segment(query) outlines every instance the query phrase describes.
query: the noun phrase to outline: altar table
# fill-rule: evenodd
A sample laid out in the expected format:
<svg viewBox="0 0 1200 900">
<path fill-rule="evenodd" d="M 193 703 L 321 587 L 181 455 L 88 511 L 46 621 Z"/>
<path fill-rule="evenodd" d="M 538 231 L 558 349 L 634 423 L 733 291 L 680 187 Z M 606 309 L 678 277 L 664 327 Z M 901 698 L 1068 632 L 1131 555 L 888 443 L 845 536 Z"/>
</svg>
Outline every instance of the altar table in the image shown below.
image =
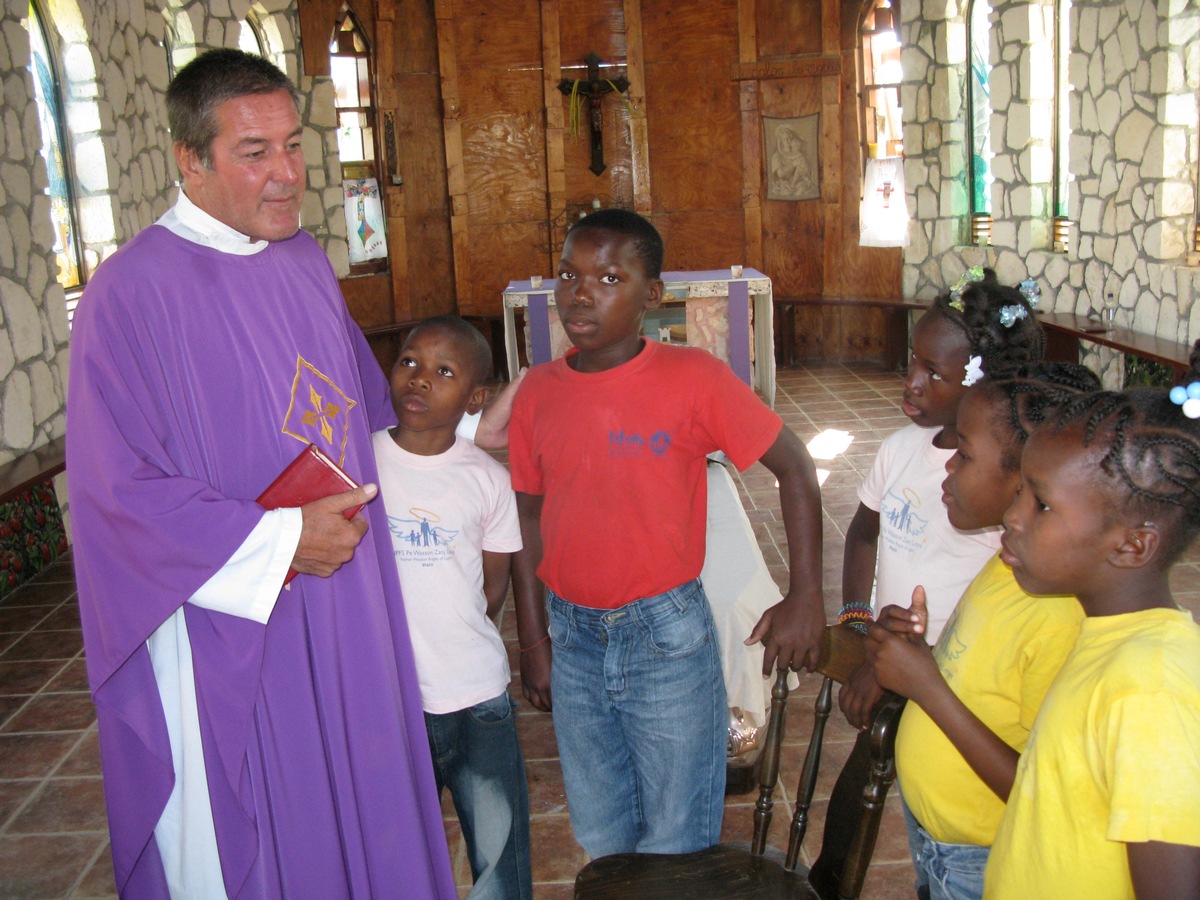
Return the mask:
<svg viewBox="0 0 1200 900">
<path fill-rule="evenodd" d="M 725 346 L 705 347 L 718 356 L 727 360 L 734 372 L 773 406 L 775 393 L 775 371 L 772 290 L 771 280 L 761 272 L 745 266 L 739 279 L 732 277 L 729 269 L 667 272 L 662 273 L 665 286 L 663 305 L 701 301 L 727 297 L 728 340 Z M 503 295 L 505 347 L 510 380 L 520 370 L 515 309 L 526 308 L 529 338 L 526 355 L 531 365 L 549 361 L 561 354 L 564 338 L 553 307 L 556 279 L 544 278 L 540 287 L 533 287 L 530 280 L 510 281 Z"/>
</svg>

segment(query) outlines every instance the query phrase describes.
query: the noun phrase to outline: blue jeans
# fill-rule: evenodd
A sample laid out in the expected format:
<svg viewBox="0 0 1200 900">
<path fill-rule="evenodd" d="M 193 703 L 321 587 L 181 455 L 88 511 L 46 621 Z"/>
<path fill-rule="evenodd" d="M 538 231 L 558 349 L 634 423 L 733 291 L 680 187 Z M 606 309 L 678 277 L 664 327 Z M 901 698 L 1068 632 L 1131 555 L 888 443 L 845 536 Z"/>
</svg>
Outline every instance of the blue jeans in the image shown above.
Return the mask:
<svg viewBox="0 0 1200 900">
<path fill-rule="evenodd" d="M 471 900 L 529 900 L 532 896 L 529 825 L 529 805 L 524 764 L 517 736 L 515 706 L 507 693 L 469 708 L 446 714 L 424 714 L 439 796 L 444 786 L 449 787 L 465 840 L 474 881 Z"/>
<path fill-rule="evenodd" d="M 623 852 L 681 853 L 708 847 L 719 840 L 723 812 L 727 734 L 725 690 L 712 616 L 698 579 L 670 591 L 609 610 L 577 606 L 548 591 L 549 634 L 553 643 L 552 684 L 554 722 L 571 820 L 576 839 L 592 858 Z"/>
<path fill-rule="evenodd" d="M 902 800 L 910 851 L 916 873 L 916 893 L 921 900 L 982 900 L 985 870 L 991 846 L 945 843 L 934 840 L 919 823 Z"/>
</svg>

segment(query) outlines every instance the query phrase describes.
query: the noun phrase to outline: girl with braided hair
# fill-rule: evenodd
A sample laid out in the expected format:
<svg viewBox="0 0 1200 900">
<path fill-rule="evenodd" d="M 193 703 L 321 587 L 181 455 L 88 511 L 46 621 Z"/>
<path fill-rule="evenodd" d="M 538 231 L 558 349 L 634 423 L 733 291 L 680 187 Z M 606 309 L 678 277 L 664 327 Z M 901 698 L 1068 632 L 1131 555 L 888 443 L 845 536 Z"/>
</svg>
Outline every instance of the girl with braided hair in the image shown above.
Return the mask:
<svg viewBox="0 0 1200 900">
<path fill-rule="evenodd" d="M 959 403 L 968 387 L 984 377 L 998 377 L 1043 357 L 1044 337 L 1027 298 L 1037 292 L 1031 281 L 1019 289 L 1001 285 L 991 269 L 971 269 L 947 293 L 939 297 L 914 325 L 911 356 L 905 380 L 902 410 L 913 422 L 883 440 L 871 469 L 857 491 L 860 503 L 845 535 L 841 621 L 864 626 L 871 621 L 873 606 L 907 602 L 916 584 L 924 584 L 929 602 L 928 637 L 935 640 L 966 586 L 999 547 L 999 527 L 958 530 L 952 526 L 940 501 L 944 467 L 957 445 L 955 422 Z M 839 692 L 839 704 L 852 726 L 864 728 L 882 692 L 864 664 Z"/>
<path fill-rule="evenodd" d="M 1065 406 L 1031 434 L 1022 458 L 1020 495 L 1004 516 L 1003 558 L 1024 590 L 1038 594 L 1075 593 L 1086 614 L 1077 641 L 1045 698 L 1019 763 L 985 876 L 988 897 L 1200 898 L 1200 627 L 1171 598 L 1170 568 L 1200 530 L 1200 380 L 1185 388 L 1096 393 Z M 1191 357 L 1197 379 L 1198 343 Z"/>
<path fill-rule="evenodd" d="M 919 897 L 936 900 L 978 900 L 982 895 L 985 864 L 1003 812 L 1016 754 L 1023 748 L 1041 700 L 1076 639 L 1084 611 L 1072 596 L 1032 597 L 1020 587 L 998 553 L 990 558 L 966 589 L 932 649 L 923 642 L 927 619 L 924 588 L 915 588 L 909 609 L 886 606 L 870 630 L 869 650 L 879 684 L 911 699 L 902 717 L 896 743 L 896 764 Z M 1048 364 L 1024 368 L 1012 380 L 986 380 L 965 393 L 956 419 L 957 450 L 947 463 L 942 497 L 951 523 L 962 530 L 998 525 L 1020 486 L 1021 449 L 1028 436 L 1029 419 L 1041 419 L 1057 405 L 1101 387 L 1095 375 L 1082 367 Z M 999 756 L 998 765 L 976 766 L 975 758 L 980 752 Z"/>
</svg>

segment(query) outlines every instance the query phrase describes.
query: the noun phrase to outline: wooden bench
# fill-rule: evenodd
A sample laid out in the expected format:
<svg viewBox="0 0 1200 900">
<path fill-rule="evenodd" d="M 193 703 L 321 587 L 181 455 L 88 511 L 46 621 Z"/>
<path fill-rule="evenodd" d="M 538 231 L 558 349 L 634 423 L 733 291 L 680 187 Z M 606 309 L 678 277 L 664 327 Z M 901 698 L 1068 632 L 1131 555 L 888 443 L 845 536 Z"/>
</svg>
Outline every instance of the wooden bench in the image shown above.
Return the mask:
<svg viewBox="0 0 1200 900">
<path fill-rule="evenodd" d="M 66 466 L 65 443 L 65 435 L 17 457 L 13 460 L 0 466 L 0 503 L 7 503 L 31 488 L 51 478 L 64 471 Z"/>
<path fill-rule="evenodd" d="M 889 368 L 898 368 L 906 362 L 908 341 L 908 313 L 914 310 L 922 311 L 928 308 L 929 302 L 891 298 L 843 297 L 812 294 L 773 298 L 774 310 L 779 323 L 776 358 L 779 365 L 794 366 L 796 362 L 796 327 L 795 318 L 797 309 L 809 307 L 842 307 L 877 308 L 892 311 L 887 320 L 883 364 Z"/>
<path fill-rule="evenodd" d="M 1118 326 L 1107 328 L 1098 320 L 1071 313 L 1046 313 L 1038 312 L 1037 316 L 1046 333 L 1046 360 L 1056 362 L 1079 363 L 1080 343 L 1085 341 L 1137 356 L 1165 366 L 1172 371 L 1172 384 L 1183 383 L 1189 370 L 1190 346 Z"/>
</svg>

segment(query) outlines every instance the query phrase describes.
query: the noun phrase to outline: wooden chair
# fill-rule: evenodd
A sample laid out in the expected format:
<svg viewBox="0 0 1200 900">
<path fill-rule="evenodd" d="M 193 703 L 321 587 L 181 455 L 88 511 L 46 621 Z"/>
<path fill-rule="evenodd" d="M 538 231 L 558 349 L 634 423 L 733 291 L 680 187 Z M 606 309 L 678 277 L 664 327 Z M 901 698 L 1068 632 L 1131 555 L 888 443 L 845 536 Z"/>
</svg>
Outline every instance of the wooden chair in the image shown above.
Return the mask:
<svg viewBox="0 0 1200 900">
<path fill-rule="evenodd" d="M 871 727 L 860 734 L 837 780 L 829 802 L 821 851 L 810 871 L 797 864 L 819 768 L 825 726 L 832 707 L 832 682 L 842 683 L 865 658 L 865 636 L 842 624 L 825 629 L 817 671 L 825 676 L 816 701 L 813 734 L 804 760 L 786 855 L 766 846 L 778 776 L 788 692 L 786 673 L 778 674 L 774 686 L 751 843 L 721 844 L 689 854 L 620 854 L 593 860 L 576 876 L 575 897 L 581 900 L 677 900 L 719 898 L 808 898 L 853 900 L 859 896 L 878 833 L 886 795 L 894 779 L 894 739 L 905 700 L 888 693 L 876 708 Z"/>
</svg>

